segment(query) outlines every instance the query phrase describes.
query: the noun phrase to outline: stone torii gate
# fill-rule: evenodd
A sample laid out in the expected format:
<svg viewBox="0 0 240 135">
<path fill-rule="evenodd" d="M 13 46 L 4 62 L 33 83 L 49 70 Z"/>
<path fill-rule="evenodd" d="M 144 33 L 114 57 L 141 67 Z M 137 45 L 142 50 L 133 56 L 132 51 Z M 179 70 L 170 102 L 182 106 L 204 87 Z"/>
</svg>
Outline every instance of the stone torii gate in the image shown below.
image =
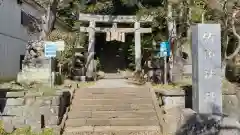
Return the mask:
<svg viewBox="0 0 240 135">
<path fill-rule="evenodd" d="M 149 28 L 141 28 L 140 23 L 151 22 L 152 22 L 153 18 L 154 17 L 144 17 L 138 18 L 135 16 L 118 16 L 104 15 L 100 15 L 84 14 L 80 13 L 79 16 L 79 21 L 85 21 L 89 22 L 89 27 L 80 27 L 80 32 L 87 32 L 89 33 L 89 37 L 88 54 L 86 65 L 87 70 L 86 75 L 87 78 L 91 78 L 95 76 L 95 72 L 94 71 L 95 67 L 94 62 L 95 42 L 95 34 L 96 32 L 107 33 L 117 33 L 115 32 L 121 33 L 123 41 L 124 39 L 125 41 L 125 33 L 134 33 L 135 37 L 135 59 L 136 69 L 134 70 L 141 70 L 141 33 L 151 33 L 153 29 Z M 117 23 L 134 23 L 134 28 L 117 28 Z M 112 23 L 114 27 L 110 28 L 96 27 L 96 23 L 101 23 Z M 116 39 L 116 37 L 113 38 Z"/>
</svg>

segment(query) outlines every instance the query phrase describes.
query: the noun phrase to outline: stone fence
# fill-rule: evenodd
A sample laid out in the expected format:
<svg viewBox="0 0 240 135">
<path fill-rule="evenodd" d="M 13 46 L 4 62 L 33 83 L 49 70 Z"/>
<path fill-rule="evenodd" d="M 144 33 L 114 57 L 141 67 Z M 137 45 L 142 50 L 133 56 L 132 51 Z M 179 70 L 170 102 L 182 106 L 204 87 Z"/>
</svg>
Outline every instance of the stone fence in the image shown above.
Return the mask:
<svg viewBox="0 0 240 135">
<path fill-rule="evenodd" d="M 33 132 L 39 132 L 45 128 L 52 128 L 56 134 L 60 134 L 61 127 L 59 126 L 62 120 L 67 108 L 70 103 L 70 99 L 71 95 L 69 90 L 57 90 L 52 94 L 48 94 L 44 95 L 44 93 L 40 92 L 29 91 L 11 90 L 0 90 L 0 102 L 1 106 L 0 110 L 2 115 L 1 114 L 1 119 L 4 125 L 4 129 L 9 131 L 9 130 L 17 128 L 29 127 L 30 126 Z"/>
</svg>

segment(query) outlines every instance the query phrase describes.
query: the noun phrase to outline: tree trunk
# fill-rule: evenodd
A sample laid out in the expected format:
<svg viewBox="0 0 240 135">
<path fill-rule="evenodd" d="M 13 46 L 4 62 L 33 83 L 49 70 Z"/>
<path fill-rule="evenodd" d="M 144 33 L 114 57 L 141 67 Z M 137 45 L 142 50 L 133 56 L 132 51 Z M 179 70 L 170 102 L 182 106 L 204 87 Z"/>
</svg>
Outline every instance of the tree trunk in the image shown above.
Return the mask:
<svg viewBox="0 0 240 135">
<path fill-rule="evenodd" d="M 205 11 L 203 11 L 201 15 L 201 23 L 205 23 Z"/>
<path fill-rule="evenodd" d="M 223 61 L 222 62 L 221 73 L 222 79 L 225 79 L 226 75 L 226 68 L 227 64 L 225 60 Z"/>
<path fill-rule="evenodd" d="M 232 54 L 227 56 L 228 55 L 225 55 L 225 59 L 231 60 L 232 59 L 237 55 L 238 55 L 238 54 L 240 51 L 240 36 L 237 32 L 235 24 L 236 16 L 239 12 L 240 13 L 240 11 L 239 11 L 238 10 L 234 12 L 232 16 L 232 18 L 233 18 L 231 22 L 232 30 L 232 31 L 234 35 L 237 39 L 238 40 L 238 44 L 235 50 Z"/>
<path fill-rule="evenodd" d="M 176 40 L 177 35 L 176 24 L 175 20 L 173 18 L 173 12 L 172 3 L 169 2 L 168 5 L 168 24 L 169 38 L 172 39 L 174 44 L 172 49 L 173 61 L 173 68 L 171 69 L 172 77 L 171 77 L 173 82 L 179 82 L 182 78 L 182 60 L 180 50 L 182 49 L 179 47 L 179 43 L 177 39 Z"/>
<path fill-rule="evenodd" d="M 47 12 L 45 16 L 42 16 L 42 25 L 41 23 L 42 27 L 42 30 L 40 38 L 40 40 L 45 40 L 47 37 L 51 32 L 53 30 L 56 19 L 57 9 L 58 5 L 60 0 L 50 0 L 50 2 L 47 8 Z"/>
<path fill-rule="evenodd" d="M 192 56 L 191 49 L 192 51 L 191 38 L 191 20 L 192 10 L 190 6 L 190 2 L 188 2 L 189 4 L 188 3 L 189 7 L 188 12 L 187 23 L 188 27 L 187 28 L 187 39 L 186 52 L 188 55 L 188 64 L 192 64 Z"/>
<path fill-rule="evenodd" d="M 174 25 L 172 21 L 173 21 L 172 16 L 172 3 L 168 3 L 168 8 L 167 6 L 168 12 L 168 18 L 167 22 L 168 20 L 168 26 L 169 36 L 170 42 L 173 34 L 173 25 Z M 173 58 L 172 60 L 173 54 L 173 48 L 171 48 L 172 50 L 171 49 L 172 52 L 169 60 L 169 64 L 171 64 L 169 70 L 170 77 L 170 81 L 172 81 L 173 71 L 172 73 L 173 68 L 172 70 L 173 66 L 172 67 L 173 63 Z M 171 47 L 173 46 L 172 44 Z"/>
</svg>

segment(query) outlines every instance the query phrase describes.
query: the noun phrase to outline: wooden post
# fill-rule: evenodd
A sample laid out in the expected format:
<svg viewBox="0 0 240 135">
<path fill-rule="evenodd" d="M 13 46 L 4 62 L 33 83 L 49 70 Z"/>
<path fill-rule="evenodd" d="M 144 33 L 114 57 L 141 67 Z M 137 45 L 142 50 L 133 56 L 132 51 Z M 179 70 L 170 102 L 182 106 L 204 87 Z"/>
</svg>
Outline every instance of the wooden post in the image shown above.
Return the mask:
<svg viewBox="0 0 240 135">
<path fill-rule="evenodd" d="M 138 30 L 140 29 L 140 22 L 135 22 L 134 26 L 135 30 L 135 57 L 136 71 L 140 71 L 141 69 L 141 34 Z"/>
<path fill-rule="evenodd" d="M 91 78 L 95 77 L 94 76 L 94 74 L 95 70 L 94 72 L 95 67 L 94 62 L 95 46 L 95 23 L 94 21 L 90 21 L 89 28 L 90 28 L 89 35 L 89 39 L 88 52 L 88 56 L 86 66 L 87 70 L 86 75 L 86 77 Z"/>
<path fill-rule="evenodd" d="M 121 32 L 121 42 L 125 42 L 125 33 L 123 32 Z"/>
<path fill-rule="evenodd" d="M 111 41 L 111 32 L 106 32 L 106 41 Z"/>
<path fill-rule="evenodd" d="M 112 26 L 111 37 L 111 41 L 116 40 L 118 41 L 118 34 L 117 27 L 117 23 L 114 22 Z"/>
</svg>

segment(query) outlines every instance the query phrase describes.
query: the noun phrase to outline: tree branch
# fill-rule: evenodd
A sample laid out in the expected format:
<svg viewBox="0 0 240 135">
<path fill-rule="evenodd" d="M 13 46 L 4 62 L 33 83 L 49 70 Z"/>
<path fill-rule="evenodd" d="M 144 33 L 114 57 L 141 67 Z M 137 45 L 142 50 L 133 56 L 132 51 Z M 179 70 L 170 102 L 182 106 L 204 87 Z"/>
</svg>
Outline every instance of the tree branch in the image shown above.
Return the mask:
<svg viewBox="0 0 240 135">
<path fill-rule="evenodd" d="M 236 49 L 235 50 L 231 55 L 227 56 L 225 52 L 225 59 L 229 60 L 234 58 L 240 51 L 240 35 L 237 33 L 235 23 L 237 13 L 239 13 L 240 11 L 238 10 L 234 12 L 233 12 L 231 24 L 232 26 L 232 31 L 234 35 L 238 40 L 238 45 Z"/>
<path fill-rule="evenodd" d="M 60 1 L 61 0 L 53 0 L 53 1 L 50 7 L 51 15 L 51 20 L 50 20 L 48 25 L 49 27 L 49 32 L 51 32 L 53 30 L 55 22 L 56 22 L 57 8 Z"/>
<path fill-rule="evenodd" d="M 56 20 L 57 8 L 60 1 L 61 0 L 51 0 L 47 8 L 47 11 L 46 16 L 42 17 L 42 25 L 43 31 L 42 29 L 41 39 L 43 39 L 47 38 L 47 36 L 51 33 L 54 28 L 54 25 Z"/>
</svg>

